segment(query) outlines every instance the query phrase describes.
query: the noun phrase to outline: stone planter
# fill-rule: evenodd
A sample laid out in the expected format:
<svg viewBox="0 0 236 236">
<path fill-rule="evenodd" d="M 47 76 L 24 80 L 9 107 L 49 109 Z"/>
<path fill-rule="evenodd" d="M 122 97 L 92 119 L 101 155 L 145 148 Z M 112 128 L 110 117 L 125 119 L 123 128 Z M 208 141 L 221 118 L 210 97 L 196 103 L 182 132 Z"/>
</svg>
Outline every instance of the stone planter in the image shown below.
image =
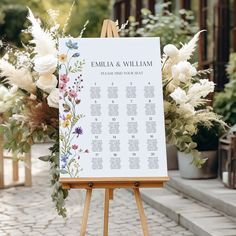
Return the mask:
<svg viewBox="0 0 236 236">
<path fill-rule="evenodd" d="M 203 151 L 202 154 L 203 158 L 208 158 L 208 159 L 202 168 L 198 168 L 191 164 L 192 158 L 191 154 L 186 154 L 182 152 L 178 152 L 178 163 L 180 172 L 180 176 L 183 178 L 190 179 L 202 179 L 217 178 L 218 168 L 218 161 L 217 150 L 212 150 L 214 151 Z"/>
<path fill-rule="evenodd" d="M 177 149 L 174 145 L 166 144 L 167 160 L 167 164 L 168 170 L 178 170 L 178 160 Z"/>
</svg>

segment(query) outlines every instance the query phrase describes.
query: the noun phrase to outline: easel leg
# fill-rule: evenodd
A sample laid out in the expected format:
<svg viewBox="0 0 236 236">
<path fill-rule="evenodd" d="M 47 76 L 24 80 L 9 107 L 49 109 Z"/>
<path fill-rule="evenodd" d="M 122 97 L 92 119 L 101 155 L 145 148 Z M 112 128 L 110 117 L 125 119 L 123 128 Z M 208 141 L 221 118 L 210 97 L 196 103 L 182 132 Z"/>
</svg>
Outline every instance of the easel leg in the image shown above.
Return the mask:
<svg viewBox="0 0 236 236">
<path fill-rule="evenodd" d="M 114 196 L 113 197 L 114 193 L 114 189 L 109 189 L 109 200 L 113 200 Z"/>
<path fill-rule="evenodd" d="M 81 226 L 80 236 L 85 236 L 86 232 L 86 230 L 88 218 L 90 203 L 91 201 L 92 189 L 87 189 L 85 203 L 84 208 L 82 221 Z"/>
<path fill-rule="evenodd" d="M 104 230 L 103 234 L 104 236 L 108 236 L 108 229 L 109 213 L 109 201 L 111 196 L 110 195 L 110 189 L 105 189 L 105 195 L 104 210 Z"/>
<path fill-rule="evenodd" d="M 148 236 L 149 235 L 147 222 L 146 219 L 143 207 L 140 193 L 139 188 L 134 188 L 133 191 L 134 189 L 134 193 L 136 201 L 136 202 L 138 209 L 140 218 L 143 231 L 144 236 Z"/>
</svg>

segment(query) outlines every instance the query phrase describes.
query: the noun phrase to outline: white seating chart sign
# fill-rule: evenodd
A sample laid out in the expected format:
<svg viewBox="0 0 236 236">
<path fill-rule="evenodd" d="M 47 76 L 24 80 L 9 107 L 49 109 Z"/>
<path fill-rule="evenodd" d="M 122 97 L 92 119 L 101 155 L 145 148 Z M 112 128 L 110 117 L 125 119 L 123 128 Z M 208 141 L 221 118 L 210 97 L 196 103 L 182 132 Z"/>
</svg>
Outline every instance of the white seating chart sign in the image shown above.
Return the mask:
<svg viewBox="0 0 236 236">
<path fill-rule="evenodd" d="M 59 44 L 59 61 L 60 73 L 59 77 L 60 103 L 60 172 L 62 178 L 97 177 L 167 177 L 167 171 L 165 137 L 163 100 L 161 70 L 160 49 L 159 38 L 61 38 Z"/>
</svg>

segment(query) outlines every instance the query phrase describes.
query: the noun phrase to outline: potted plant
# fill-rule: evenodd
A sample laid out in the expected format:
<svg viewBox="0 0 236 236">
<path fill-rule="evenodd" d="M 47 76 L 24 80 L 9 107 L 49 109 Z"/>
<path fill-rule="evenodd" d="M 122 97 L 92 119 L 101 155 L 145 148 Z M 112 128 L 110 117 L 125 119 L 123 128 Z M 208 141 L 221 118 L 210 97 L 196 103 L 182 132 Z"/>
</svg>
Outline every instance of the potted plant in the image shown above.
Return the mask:
<svg viewBox="0 0 236 236">
<path fill-rule="evenodd" d="M 198 125 L 197 130 L 197 134 L 193 135 L 192 139 L 197 145 L 196 149 L 201 153 L 201 158 L 205 162 L 201 169 L 191 164 L 192 160 L 190 152 L 187 154 L 183 152 L 178 152 L 178 160 L 180 173 L 181 177 L 189 179 L 197 179 L 216 178 L 218 171 L 218 156 L 217 154 L 219 137 L 223 134 L 224 130 L 220 124 L 216 122 L 213 122 L 211 127 L 207 127 L 201 124 Z"/>
<path fill-rule="evenodd" d="M 209 104 L 208 95 L 214 92 L 214 83 L 206 78 L 206 74 L 210 73 L 210 70 L 198 70 L 192 60 L 193 54 L 196 47 L 199 36 L 202 31 L 199 31 L 187 44 L 183 44 L 179 50 L 175 45 L 169 44 L 163 48 L 164 54 L 162 58 L 162 71 L 163 85 L 164 101 L 165 119 L 166 137 L 167 143 L 175 145 L 181 157 L 186 155 L 189 157 L 188 162 L 195 166 L 197 168 L 202 168 L 208 159 L 203 158 L 201 153 L 197 147 L 198 145 L 193 138 L 198 133 L 199 125 L 209 130 L 216 122 L 220 127 L 224 128 L 226 125 L 219 115 L 213 112 L 212 108 Z"/>
</svg>

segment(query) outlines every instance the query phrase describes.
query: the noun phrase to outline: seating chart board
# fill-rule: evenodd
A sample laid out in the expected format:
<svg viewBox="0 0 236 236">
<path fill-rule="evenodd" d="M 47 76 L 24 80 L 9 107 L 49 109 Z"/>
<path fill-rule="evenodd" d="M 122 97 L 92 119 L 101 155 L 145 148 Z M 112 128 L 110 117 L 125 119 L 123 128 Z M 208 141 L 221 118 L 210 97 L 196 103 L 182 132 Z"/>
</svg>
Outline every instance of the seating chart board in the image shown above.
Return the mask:
<svg viewBox="0 0 236 236">
<path fill-rule="evenodd" d="M 160 50 L 159 38 L 62 38 L 59 42 L 59 52 L 60 81 L 59 85 L 60 95 L 60 172 L 62 178 L 103 177 L 167 177 L 167 171 L 163 101 Z"/>
</svg>

